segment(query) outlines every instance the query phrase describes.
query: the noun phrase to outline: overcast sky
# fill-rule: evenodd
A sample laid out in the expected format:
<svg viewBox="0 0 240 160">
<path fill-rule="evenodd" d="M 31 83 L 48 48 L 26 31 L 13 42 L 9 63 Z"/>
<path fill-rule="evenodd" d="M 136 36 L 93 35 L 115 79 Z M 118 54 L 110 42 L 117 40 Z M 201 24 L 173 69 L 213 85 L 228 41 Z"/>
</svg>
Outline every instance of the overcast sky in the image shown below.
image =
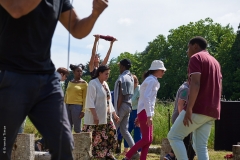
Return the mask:
<svg viewBox="0 0 240 160">
<path fill-rule="evenodd" d="M 186 24 L 210 17 L 215 21 L 224 25 L 230 24 L 236 32 L 239 22 L 240 24 L 240 0 L 181 0 L 109 0 L 109 6 L 102 14 L 96 23 L 91 33 L 82 40 L 71 37 L 70 44 L 70 63 L 75 64 L 81 63 L 86 64 L 89 60 L 91 56 L 91 51 L 94 40 L 93 34 L 111 35 L 115 37 L 119 40 L 114 43 L 111 55 L 109 60 L 114 57 L 117 57 L 120 53 L 125 52 L 135 53 L 136 51 L 140 52 L 144 50 L 148 43 L 154 39 L 160 34 L 167 36 L 170 29 L 173 29 Z M 52 51 L 52 59 L 56 67 L 67 67 L 68 43 L 68 31 L 65 29 L 60 22 L 57 26 L 53 39 L 51 53 Z M 84 18 L 90 14 L 92 10 L 92 0 L 74 0 L 73 5 L 80 18 Z M 102 59 L 105 56 L 110 44 L 110 42 L 104 40 L 100 40 L 98 48 L 98 53 L 101 53 Z"/>
</svg>

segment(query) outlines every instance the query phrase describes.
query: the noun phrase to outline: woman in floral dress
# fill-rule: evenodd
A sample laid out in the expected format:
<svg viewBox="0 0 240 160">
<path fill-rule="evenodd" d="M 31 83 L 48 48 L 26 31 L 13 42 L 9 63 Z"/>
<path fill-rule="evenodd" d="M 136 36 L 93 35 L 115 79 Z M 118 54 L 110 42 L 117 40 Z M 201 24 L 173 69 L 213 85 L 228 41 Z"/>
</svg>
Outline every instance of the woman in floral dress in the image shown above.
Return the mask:
<svg viewBox="0 0 240 160">
<path fill-rule="evenodd" d="M 95 77 L 89 82 L 87 91 L 86 102 L 86 108 L 85 112 L 83 132 L 92 132 L 92 138 L 93 136 L 92 144 L 93 150 L 92 148 L 92 153 L 95 158 L 105 158 L 108 160 L 115 160 L 115 157 L 113 155 L 115 149 L 117 145 L 117 140 L 116 129 L 113 122 L 112 115 L 117 122 L 119 118 L 116 114 L 113 106 L 111 100 L 111 96 L 109 88 L 106 82 L 109 76 L 110 72 L 110 67 L 103 65 L 97 69 Z"/>
</svg>

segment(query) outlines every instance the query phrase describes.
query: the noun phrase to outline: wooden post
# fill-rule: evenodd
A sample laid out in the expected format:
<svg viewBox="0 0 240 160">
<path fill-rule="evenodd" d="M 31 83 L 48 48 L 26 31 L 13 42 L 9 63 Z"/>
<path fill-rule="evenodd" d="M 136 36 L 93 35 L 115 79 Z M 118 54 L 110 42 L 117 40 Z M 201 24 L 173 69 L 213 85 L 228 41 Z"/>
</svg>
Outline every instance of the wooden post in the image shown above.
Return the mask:
<svg viewBox="0 0 240 160">
<path fill-rule="evenodd" d="M 13 147 L 11 158 L 11 160 L 34 160 L 35 155 L 34 154 L 35 150 L 34 149 L 34 134 L 18 134 Z"/>
<path fill-rule="evenodd" d="M 240 145 L 234 145 L 232 146 L 233 156 L 233 160 L 240 160 Z"/>
<path fill-rule="evenodd" d="M 90 160 L 92 156 L 92 133 L 90 132 L 80 132 L 82 133 L 73 134 L 74 142 L 74 147 L 73 154 L 74 160 Z"/>
</svg>

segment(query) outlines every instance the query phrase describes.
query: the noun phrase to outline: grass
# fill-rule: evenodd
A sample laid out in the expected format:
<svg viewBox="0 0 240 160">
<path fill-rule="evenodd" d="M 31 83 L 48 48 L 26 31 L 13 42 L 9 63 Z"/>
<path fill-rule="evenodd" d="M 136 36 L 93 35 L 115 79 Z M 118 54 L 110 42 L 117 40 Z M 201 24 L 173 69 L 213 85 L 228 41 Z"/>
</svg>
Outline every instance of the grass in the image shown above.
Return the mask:
<svg viewBox="0 0 240 160">
<path fill-rule="evenodd" d="M 231 154 L 231 152 L 227 151 L 214 151 L 213 149 L 209 149 L 209 159 L 212 160 L 224 160 L 224 156 L 227 154 Z M 160 160 L 160 154 L 149 153 L 147 156 L 147 160 Z M 122 155 L 118 156 L 115 157 L 120 160 L 125 157 Z M 194 160 L 197 160 L 197 157 L 195 156 Z M 123 149 L 122 150 L 123 152 Z"/>
<path fill-rule="evenodd" d="M 163 138 L 166 138 L 169 130 L 169 116 L 170 118 L 170 126 L 172 125 L 171 122 L 171 116 L 173 112 L 173 102 L 167 101 L 164 102 L 158 101 L 155 107 L 155 114 L 153 118 L 154 131 L 153 136 L 154 134 L 153 140 L 153 144 L 161 144 Z M 211 131 L 211 133 L 209 137 L 208 146 L 209 148 L 213 148 L 214 146 L 214 141 L 215 127 L 213 124 Z"/>
<path fill-rule="evenodd" d="M 209 149 L 209 159 L 212 160 L 224 160 L 224 156 L 227 154 L 231 154 L 231 152 L 227 151 L 214 151 L 213 149 Z M 160 154 L 149 153 L 147 156 L 147 160 L 160 160 Z M 120 160 L 125 157 L 122 155 L 116 156 L 116 158 Z M 194 160 L 197 160 L 197 157 L 195 156 Z M 123 152 L 123 147 L 122 150 Z"/>
<path fill-rule="evenodd" d="M 167 134 L 169 130 L 169 115 L 170 113 L 170 118 L 173 111 L 173 102 L 169 101 L 163 101 L 165 102 L 159 101 L 158 101 L 155 107 L 155 115 L 153 119 L 154 128 L 153 135 L 154 135 L 153 140 L 153 145 L 160 145 L 162 141 L 162 139 L 167 137 Z M 221 160 L 225 158 L 223 158 L 226 154 L 230 154 L 232 152 L 220 151 L 215 151 L 213 150 L 214 144 L 214 127 L 213 125 L 211 132 L 208 143 L 209 153 L 210 160 Z M 37 139 L 41 137 L 41 135 L 34 126 L 28 118 L 27 119 L 27 120 L 24 132 L 27 133 L 35 134 L 35 138 Z M 160 155 L 156 154 L 149 154 L 147 160 L 159 160 Z M 123 156 L 119 156 L 118 160 L 119 159 L 123 158 Z"/>
</svg>

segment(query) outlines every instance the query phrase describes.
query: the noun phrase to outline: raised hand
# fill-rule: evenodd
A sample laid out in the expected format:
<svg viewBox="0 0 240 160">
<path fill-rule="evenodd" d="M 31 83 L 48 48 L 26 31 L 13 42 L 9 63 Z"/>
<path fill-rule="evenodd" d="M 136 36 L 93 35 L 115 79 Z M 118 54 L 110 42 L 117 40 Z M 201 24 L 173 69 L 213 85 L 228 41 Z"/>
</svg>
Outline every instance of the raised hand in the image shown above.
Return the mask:
<svg viewBox="0 0 240 160">
<path fill-rule="evenodd" d="M 110 42 L 112 44 L 116 41 L 118 40 L 116 38 L 112 38 L 114 39 Z"/>
<path fill-rule="evenodd" d="M 98 41 L 100 39 L 100 35 L 96 34 L 98 35 L 92 35 L 95 37 L 95 41 Z"/>
<path fill-rule="evenodd" d="M 108 0 L 93 0 L 93 14 L 99 16 L 108 6 Z"/>
</svg>

